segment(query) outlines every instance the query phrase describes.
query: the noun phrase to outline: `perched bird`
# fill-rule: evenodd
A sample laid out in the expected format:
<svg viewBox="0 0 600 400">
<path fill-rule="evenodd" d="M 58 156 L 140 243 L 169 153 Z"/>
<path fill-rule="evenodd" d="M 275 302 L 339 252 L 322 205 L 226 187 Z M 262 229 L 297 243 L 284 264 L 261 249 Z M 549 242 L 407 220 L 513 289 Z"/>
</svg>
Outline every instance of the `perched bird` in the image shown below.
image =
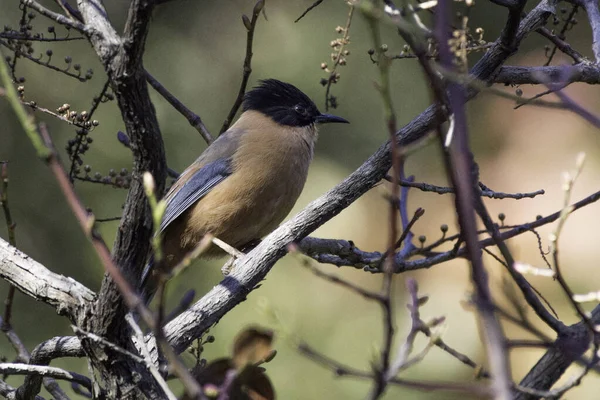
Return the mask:
<svg viewBox="0 0 600 400">
<path fill-rule="evenodd" d="M 163 238 L 164 267 L 171 269 L 196 247 L 205 235 L 209 233 L 239 250 L 273 231 L 292 209 L 304 186 L 318 133 L 316 125 L 320 123 L 349 123 L 345 119 L 332 115 L 321 113 L 311 99 L 293 85 L 272 79 L 262 81 L 244 96 L 242 113 L 237 122 L 215 140 L 179 177 L 165 196 L 167 206 L 160 228 Z M 208 257 L 221 255 L 222 251 L 213 245 L 202 256 Z M 151 275 L 152 261 L 145 269 L 143 280 Z"/>
</svg>

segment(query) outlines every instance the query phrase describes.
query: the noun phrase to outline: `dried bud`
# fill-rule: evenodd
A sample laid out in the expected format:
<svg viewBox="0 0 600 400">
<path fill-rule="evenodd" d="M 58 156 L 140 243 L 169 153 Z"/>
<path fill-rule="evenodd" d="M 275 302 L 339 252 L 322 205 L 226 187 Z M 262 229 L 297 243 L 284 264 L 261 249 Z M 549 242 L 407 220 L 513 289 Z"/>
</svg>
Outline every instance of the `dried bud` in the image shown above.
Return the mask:
<svg viewBox="0 0 600 400">
<path fill-rule="evenodd" d="M 262 11 L 264 6 L 264 0 L 259 0 L 255 5 L 253 11 L 254 14 L 256 15 Z"/>
<path fill-rule="evenodd" d="M 249 18 L 244 14 L 242 14 L 242 20 L 244 25 L 248 31 L 250 31 L 252 27 L 251 26 L 251 22 Z"/>
</svg>

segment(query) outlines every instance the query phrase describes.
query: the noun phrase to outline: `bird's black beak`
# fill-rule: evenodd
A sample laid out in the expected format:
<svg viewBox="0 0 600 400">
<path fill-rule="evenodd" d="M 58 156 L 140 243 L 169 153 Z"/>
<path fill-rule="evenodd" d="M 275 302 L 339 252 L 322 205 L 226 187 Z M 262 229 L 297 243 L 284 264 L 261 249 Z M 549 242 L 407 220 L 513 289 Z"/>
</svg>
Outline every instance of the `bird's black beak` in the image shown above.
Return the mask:
<svg viewBox="0 0 600 400">
<path fill-rule="evenodd" d="M 319 123 L 348 123 L 350 122 L 345 119 L 334 115 L 328 114 L 320 114 L 320 115 L 316 117 L 316 122 Z"/>
</svg>

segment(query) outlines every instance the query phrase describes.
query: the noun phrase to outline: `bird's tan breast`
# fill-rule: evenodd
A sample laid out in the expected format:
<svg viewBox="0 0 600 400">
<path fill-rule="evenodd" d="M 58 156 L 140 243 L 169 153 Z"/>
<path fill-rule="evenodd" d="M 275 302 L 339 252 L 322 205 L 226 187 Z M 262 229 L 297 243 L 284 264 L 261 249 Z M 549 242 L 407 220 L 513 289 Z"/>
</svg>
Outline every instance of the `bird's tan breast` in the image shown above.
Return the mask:
<svg viewBox="0 0 600 400">
<path fill-rule="evenodd" d="M 240 247 L 252 240 L 261 238 L 274 230 L 292 209 L 305 184 L 309 165 L 312 158 L 315 131 L 313 127 L 293 128 L 279 126 L 266 117 L 259 115 L 252 120 L 252 129 L 243 126 L 244 119 L 240 119 L 234 128 L 244 130 L 244 135 L 232 160 L 233 172 L 229 177 L 212 190 L 193 207 L 185 237 L 194 242 L 206 233 L 210 233 L 236 247 Z"/>
</svg>

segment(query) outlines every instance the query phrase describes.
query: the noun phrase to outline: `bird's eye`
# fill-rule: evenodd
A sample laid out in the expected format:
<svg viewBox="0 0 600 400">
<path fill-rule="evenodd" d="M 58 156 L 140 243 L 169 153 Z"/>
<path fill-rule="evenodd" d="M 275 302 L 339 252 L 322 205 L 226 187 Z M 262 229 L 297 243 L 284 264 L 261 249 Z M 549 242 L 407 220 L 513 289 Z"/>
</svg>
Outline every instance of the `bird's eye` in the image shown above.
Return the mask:
<svg viewBox="0 0 600 400">
<path fill-rule="evenodd" d="M 295 111 L 300 114 L 305 114 L 306 112 L 306 108 L 301 105 L 298 104 L 293 107 L 294 111 Z"/>
</svg>

